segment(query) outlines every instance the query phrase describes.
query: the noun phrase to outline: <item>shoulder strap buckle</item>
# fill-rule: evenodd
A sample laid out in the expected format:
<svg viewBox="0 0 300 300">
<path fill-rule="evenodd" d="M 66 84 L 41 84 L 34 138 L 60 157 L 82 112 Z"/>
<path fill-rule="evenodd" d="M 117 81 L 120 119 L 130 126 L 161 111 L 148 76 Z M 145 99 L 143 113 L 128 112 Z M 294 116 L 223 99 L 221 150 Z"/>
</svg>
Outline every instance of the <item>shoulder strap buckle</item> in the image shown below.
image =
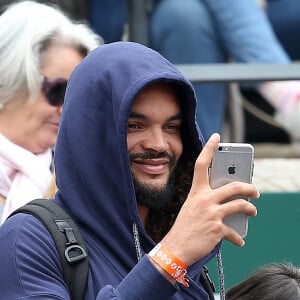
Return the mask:
<svg viewBox="0 0 300 300">
<path fill-rule="evenodd" d="M 73 245 L 71 245 L 66 248 L 65 251 L 65 256 L 68 262 L 73 263 L 80 261 L 86 258 L 87 256 L 86 252 L 82 247 L 77 244 Z"/>
<path fill-rule="evenodd" d="M 78 262 L 86 258 L 87 254 L 83 247 L 79 245 L 75 236 L 72 228 L 66 220 L 55 220 L 55 222 L 58 228 L 65 236 L 67 241 L 66 244 L 66 248 L 64 254 L 68 262 L 73 263 Z"/>
</svg>

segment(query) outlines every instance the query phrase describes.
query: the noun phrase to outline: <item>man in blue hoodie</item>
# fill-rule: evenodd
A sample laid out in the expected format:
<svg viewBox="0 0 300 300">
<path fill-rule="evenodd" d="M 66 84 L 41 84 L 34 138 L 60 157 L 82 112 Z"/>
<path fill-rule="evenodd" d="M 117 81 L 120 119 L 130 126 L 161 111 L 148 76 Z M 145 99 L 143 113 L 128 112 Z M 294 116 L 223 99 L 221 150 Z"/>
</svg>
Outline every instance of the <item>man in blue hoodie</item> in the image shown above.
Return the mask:
<svg viewBox="0 0 300 300">
<path fill-rule="evenodd" d="M 239 195 L 258 199 L 259 194 L 253 185 L 237 182 L 212 190 L 209 185 L 208 170 L 214 152 L 220 139 L 219 134 L 214 134 L 203 148 L 203 138 L 195 122 L 196 100 L 192 86 L 173 65 L 156 52 L 139 44 L 127 42 L 118 42 L 101 46 L 86 57 L 73 73 L 68 85 L 55 155 L 55 166 L 59 191 L 53 200 L 64 208 L 78 225 L 88 248 L 90 266 L 85 299 L 210 299 L 200 277 L 203 266 L 219 251 L 220 241 L 224 238 L 241 247 L 245 242 L 235 231 L 224 224 L 223 218 L 233 213 L 242 212 L 252 216 L 256 215 L 256 208 L 249 202 L 241 199 L 223 203 L 225 199 Z M 59 257 L 53 241 L 47 230 L 35 217 L 19 213 L 10 218 L 0 227 L 0 248 L 1 262 L 0 283 L 1 299 L 70 299 L 70 295 L 63 278 Z"/>
</svg>

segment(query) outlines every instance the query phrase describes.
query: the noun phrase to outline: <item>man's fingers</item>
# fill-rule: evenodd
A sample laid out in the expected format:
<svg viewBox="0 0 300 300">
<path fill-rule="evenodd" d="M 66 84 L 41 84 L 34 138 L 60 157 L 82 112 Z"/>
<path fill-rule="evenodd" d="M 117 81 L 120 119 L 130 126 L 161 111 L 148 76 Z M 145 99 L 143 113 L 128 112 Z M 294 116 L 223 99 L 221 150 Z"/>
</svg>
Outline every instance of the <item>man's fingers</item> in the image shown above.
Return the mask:
<svg viewBox="0 0 300 300">
<path fill-rule="evenodd" d="M 224 218 L 236 213 L 244 213 L 249 216 L 256 216 L 257 214 L 257 210 L 255 206 L 250 202 L 246 200 L 242 199 L 235 199 L 222 204 L 222 217 Z"/>
<path fill-rule="evenodd" d="M 257 214 L 257 210 L 255 206 L 251 203 L 247 201 L 242 199 L 240 199 L 236 200 L 230 201 L 222 205 L 225 217 L 227 217 L 233 214 L 238 213 L 244 213 L 249 216 L 256 216 Z M 244 246 L 244 241 L 242 237 L 232 228 L 224 223 L 225 228 L 224 231 L 224 238 L 237 246 L 241 247 Z"/>
<path fill-rule="evenodd" d="M 224 199 L 241 198 L 247 197 L 248 198 L 252 198 L 256 199 L 260 197 L 260 193 L 259 192 L 255 187 L 254 185 L 246 183 L 235 181 L 237 182 L 232 182 L 220 187 L 213 190 L 214 196 L 213 198 L 215 202 L 220 203 L 224 201 Z"/>
<path fill-rule="evenodd" d="M 231 242 L 237 246 L 241 247 L 244 246 L 245 242 L 241 236 L 233 229 L 231 227 L 227 226 L 227 231 L 224 235 L 224 239 L 225 239 Z"/>
<path fill-rule="evenodd" d="M 208 169 L 211 163 L 214 153 L 217 148 L 220 141 L 220 136 L 218 133 L 214 133 L 209 139 L 205 145 L 204 146 L 201 152 L 196 161 L 193 182 L 193 186 L 198 186 L 198 188 L 202 181 L 203 183 L 204 184 L 208 184 L 209 179 L 208 178 Z"/>
</svg>

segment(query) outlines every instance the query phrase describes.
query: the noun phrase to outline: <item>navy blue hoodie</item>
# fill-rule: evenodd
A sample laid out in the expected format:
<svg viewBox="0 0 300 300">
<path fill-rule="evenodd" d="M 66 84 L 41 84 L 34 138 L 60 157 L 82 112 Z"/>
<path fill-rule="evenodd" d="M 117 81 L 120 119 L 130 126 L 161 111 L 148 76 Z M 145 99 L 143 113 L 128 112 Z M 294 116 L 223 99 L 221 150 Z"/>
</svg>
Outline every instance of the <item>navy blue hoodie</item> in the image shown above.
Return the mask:
<svg viewBox="0 0 300 300">
<path fill-rule="evenodd" d="M 145 230 L 138 215 L 126 141 L 127 123 L 131 105 L 137 94 L 150 83 L 161 80 L 173 82 L 181 87 L 186 126 L 184 147 L 192 149 L 198 154 L 202 148 L 202 138 L 195 122 L 195 111 L 196 101 L 192 85 L 178 72 L 176 68 L 155 51 L 138 44 L 127 42 L 119 42 L 101 46 L 88 55 L 74 71 L 69 81 L 55 155 L 55 165 L 59 190 L 55 199 L 72 217 L 80 227 L 88 248 L 90 267 L 87 290 L 85 299 L 157 299 L 209 299 L 207 294 L 199 281 L 201 267 L 215 255 L 216 249 L 207 257 L 189 267 L 188 272 L 190 285 L 187 289 L 180 284 L 173 285 L 158 272 L 145 254 L 153 248 L 155 244 Z M 2 299 L 70 299 L 68 290 L 63 280 L 60 262 L 54 243 L 44 226 L 34 217 L 23 214 L 17 214 L 6 221 L 0 229 L 0 251 L 1 261 L 0 284 L 0 294 Z M 137 254 L 141 250 L 142 258 L 138 261 Z M 137 230 L 133 231 L 135 225 Z"/>
</svg>

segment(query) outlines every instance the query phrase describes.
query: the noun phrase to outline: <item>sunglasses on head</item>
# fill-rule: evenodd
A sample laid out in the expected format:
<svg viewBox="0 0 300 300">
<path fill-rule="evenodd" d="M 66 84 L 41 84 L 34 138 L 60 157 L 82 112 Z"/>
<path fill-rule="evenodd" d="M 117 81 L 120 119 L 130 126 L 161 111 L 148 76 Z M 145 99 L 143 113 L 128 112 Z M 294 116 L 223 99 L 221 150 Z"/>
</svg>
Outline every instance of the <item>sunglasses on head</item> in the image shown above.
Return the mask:
<svg viewBox="0 0 300 300">
<path fill-rule="evenodd" d="M 42 90 L 44 93 L 49 104 L 53 106 L 62 106 L 64 102 L 64 100 L 66 89 L 67 83 L 67 79 L 61 78 L 53 78 L 55 79 L 49 78 L 44 76 L 43 79 L 42 86 Z"/>
</svg>

